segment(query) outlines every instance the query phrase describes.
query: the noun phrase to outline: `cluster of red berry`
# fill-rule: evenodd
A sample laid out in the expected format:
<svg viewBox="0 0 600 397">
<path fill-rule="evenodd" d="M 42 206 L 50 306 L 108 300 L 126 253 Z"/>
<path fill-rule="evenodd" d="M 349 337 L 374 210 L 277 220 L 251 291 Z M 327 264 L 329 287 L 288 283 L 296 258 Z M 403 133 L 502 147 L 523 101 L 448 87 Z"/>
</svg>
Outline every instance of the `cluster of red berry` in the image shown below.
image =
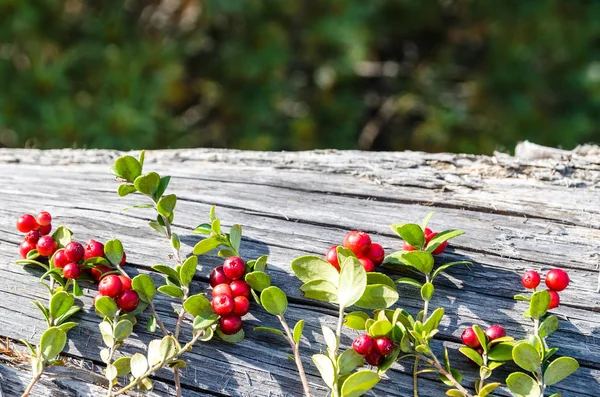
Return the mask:
<svg viewBox="0 0 600 397">
<path fill-rule="evenodd" d="M 568 287 L 570 280 L 567 273 L 561 269 L 556 268 L 549 271 L 546 275 L 545 283 L 551 298 L 548 309 L 552 309 L 558 307 L 560 303 L 560 298 L 558 292 L 562 291 Z M 539 273 L 533 270 L 529 270 L 522 277 L 522 283 L 525 288 L 535 290 L 540 283 L 541 279 Z"/>
<path fill-rule="evenodd" d="M 25 234 L 24 241 L 20 244 L 19 249 L 20 255 L 25 259 L 28 253 L 34 249 L 38 252 L 40 256 L 48 257 L 52 256 L 58 247 L 57 243 L 49 234 L 52 229 L 51 222 L 52 218 L 50 213 L 44 211 L 39 213 L 35 217 L 30 214 L 25 214 L 19 217 L 16 224 L 17 230 Z"/>
<path fill-rule="evenodd" d="M 427 246 L 432 239 L 439 234 L 437 233 L 439 232 L 433 232 L 430 228 L 426 228 L 424 232 L 425 238 L 425 246 Z M 442 253 L 443 253 L 446 248 L 449 242 L 445 241 L 436 248 L 431 254 L 438 255 Z M 405 242 L 404 243 L 403 249 L 406 251 L 414 251 L 418 249 Z"/>
<path fill-rule="evenodd" d="M 139 297 L 136 291 L 132 290 L 132 283 L 131 279 L 123 275 L 110 274 L 103 277 L 98 284 L 98 293 L 94 299 L 94 305 L 99 298 L 104 296 L 112 298 L 120 309 L 125 312 L 130 312 L 136 309 L 139 303 Z"/>
<path fill-rule="evenodd" d="M 212 299 L 211 304 L 215 313 L 221 317 L 219 325 L 222 332 L 227 335 L 231 335 L 235 334 L 241 330 L 243 325 L 242 317 L 249 312 L 251 289 L 250 285 L 243 279 L 246 273 L 246 265 L 242 259 L 236 256 L 225 259 L 224 264 L 215 268 L 210 274 L 210 283 L 212 287 Z"/>
<path fill-rule="evenodd" d="M 374 338 L 367 334 L 362 334 L 355 339 L 352 344 L 353 349 L 360 355 L 364 356 L 366 362 L 373 366 L 380 366 L 383 362 L 385 356 L 391 354 L 394 348 L 392 340 L 390 338 L 383 336 Z"/>
<path fill-rule="evenodd" d="M 105 258 L 104 244 L 100 242 L 93 239 L 91 239 L 84 245 L 84 259 L 86 260 L 94 258 Z M 100 281 L 105 273 L 112 271 L 113 269 L 107 266 L 101 265 L 97 265 L 91 269 L 91 273 L 93 278 L 96 282 Z M 123 266 L 126 262 L 126 253 L 124 252 L 121 260 L 118 266 Z"/>
<path fill-rule="evenodd" d="M 356 255 L 366 271 L 370 272 L 374 271 L 375 267 L 380 265 L 383 261 L 385 257 L 385 252 L 382 246 L 377 243 L 372 243 L 370 236 L 366 232 L 354 230 L 348 233 L 344 240 L 344 247 L 350 250 Z M 340 269 L 336 246 L 332 246 L 326 253 L 326 260 L 339 271 Z"/>
<path fill-rule="evenodd" d="M 483 349 L 475 331 L 472 326 L 464 330 L 461 336 L 461 340 L 466 346 L 476 350 L 480 355 L 483 354 Z M 497 339 L 505 337 L 507 335 L 505 330 L 502 326 L 498 325 L 493 325 L 488 328 L 485 331 L 486 338 L 488 343 L 493 341 Z"/>
</svg>

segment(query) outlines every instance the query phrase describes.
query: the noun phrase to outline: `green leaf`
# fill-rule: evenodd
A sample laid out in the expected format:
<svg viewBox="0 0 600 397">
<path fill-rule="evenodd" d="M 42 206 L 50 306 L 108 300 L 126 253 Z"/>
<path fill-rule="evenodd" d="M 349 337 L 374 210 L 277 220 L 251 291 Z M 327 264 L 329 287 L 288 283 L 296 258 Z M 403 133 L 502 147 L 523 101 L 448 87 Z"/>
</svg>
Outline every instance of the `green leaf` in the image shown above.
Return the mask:
<svg viewBox="0 0 600 397">
<path fill-rule="evenodd" d="M 356 397 L 361 396 L 370 390 L 379 382 L 381 378 L 376 372 L 368 370 L 362 370 L 364 371 L 359 371 L 349 376 L 344 382 L 341 389 L 341 393 L 342 397 Z"/>
<path fill-rule="evenodd" d="M 545 315 L 548 309 L 550 302 L 550 296 L 549 292 L 545 290 L 541 290 L 533 293 L 531 297 L 530 305 L 528 313 L 529 317 L 535 319 L 539 319 Z"/>
<path fill-rule="evenodd" d="M 426 229 L 431 219 L 435 212 L 431 211 L 425 216 L 421 224 L 421 227 L 424 232 Z"/>
<path fill-rule="evenodd" d="M 277 329 L 269 327 L 260 326 L 254 328 L 254 331 L 265 332 L 267 332 L 279 335 L 280 336 L 285 337 L 284 333 L 281 331 Z"/>
<path fill-rule="evenodd" d="M 32 344 L 28 341 L 24 339 L 19 339 L 19 341 L 20 341 L 27 346 L 30 351 L 30 353 L 33 355 L 37 355 L 36 350 Z"/>
<path fill-rule="evenodd" d="M 390 288 L 395 289 L 397 288 L 393 280 L 388 276 L 382 273 L 376 272 L 368 272 L 367 275 L 367 285 L 371 285 L 380 284 L 388 285 Z"/>
<path fill-rule="evenodd" d="M 560 357 L 553 361 L 552 361 L 545 371 L 544 374 L 544 382 L 549 386 L 557 383 L 563 380 L 575 372 L 579 367 L 578 362 L 574 359 L 570 357 Z"/>
<path fill-rule="evenodd" d="M 336 356 L 338 347 L 338 342 L 335 333 L 328 326 L 322 325 L 321 327 L 322 331 L 322 335 L 323 335 L 329 356 L 332 358 Z"/>
<path fill-rule="evenodd" d="M 48 266 L 40 262 L 34 260 L 26 259 L 19 259 L 21 260 L 16 260 L 14 263 L 18 265 L 33 265 L 38 266 L 42 268 L 46 271 L 50 270 L 49 269 Z"/>
<path fill-rule="evenodd" d="M 294 273 L 302 282 L 306 283 L 317 280 L 327 281 L 335 287 L 337 288 L 340 276 L 336 269 L 328 262 L 321 258 L 316 256 L 303 256 L 292 260 L 291 267 Z"/>
<path fill-rule="evenodd" d="M 350 313 L 345 316 L 344 325 L 349 328 L 360 331 L 364 331 L 366 322 L 370 317 L 365 313 L 360 311 L 356 311 Z"/>
<path fill-rule="evenodd" d="M 557 330 L 558 330 L 559 326 L 559 321 L 557 317 L 552 315 L 546 318 L 541 324 L 539 329 L 539 333 L 538 333 L 541 338 L 544 338 L 548 336 Z"/>
<path fill-rule="evenodd" d="M 52 318 L 57 318 L 65 314 L 73 305 L 75 300 L 73 296 L 68 293 L 64 291 L 60 291 L 53 295 L 50 301 L 50 308 L 49 313 Z"/>
<path fill-rule="evenodd" d="M 130 373 L 131 369 L 130 365 L 131 359 L 130 357 L 121 357 L 116 360 L 115 360 L 113 364 L 117 370 L 118 376 L 124 376 Z"/>
<path fill-rule="evenodd" d="M 155 198 L 158 198 L 162 196 L 166 190 L 169 184 L 170 180 L 170 176 L 164 176 L 166 177 L 161 177 L 160 180 L 158 187 L 155 192 L 154 195 Z"/>
<path fill-rule="evenodd" d="M 477 325 L 473 325 L 472 327 L 485 353 L 486 352 L 487 354 L 487 337 L 483 330 Z"/>
<path fill-rule="evenodd" d="M 118 158 L 115 162 L 113 169 L 115 173 L 118 177 L 126 180 L 131 183 L 141 174 L 142 168 L 141 164 L 138 160 L 131 156 L 127 155 Z"/>
<path fill-rule="evenodd" d="M 113 381 L 118 375 L 118 371 L 114 365 L 110 364 L 108 364 L 104 372 L 105 372 L 105 375 L 108 380 L 109 381 Z"/>
<path fill-rule="evenodd" d="M 135 379 L 142 377 L 148 369 L 148 362 L 145 356 L 139 353 L 135 353 L 130 360 L 130 365 L 131 373 Z"/>
<path fill-rule="evenodd" d="M 63 248 L 67 245 L 72 241 L 72 233 L 69 229 L 64 226 L 59 226 L 54 232 L 52 236 L 52 237 L 57 243 L 59 248 Z"/>
<path fill-rule="evenodd" d="M 364 360 L 363 356 L 357 353 L 354 349 L 350 348 L 342 353 L 337 360 L 337 365 L 340 376 L 351 373 L 356 368 L 364 365 Z"/>
<path fill-rule="evenodd" d="M 177 347 L 178 343 L 175 340 L 173 336 L 166 336 L 161 339 L 159 346 L 159 355 L 162 359 L 161 362 L 167 361 L 173 357 L 177 352 Z"/>
<path fill-rule="evenodd" d="M 160 350 L 160 346 L 162 341 L 161 339 L 154 339 L 148 344 L 147 355 L 148 366 L 152 367 L 163 362 L 165 359 L 162 354 Z"/>
<path fill-rule="evenodd" d="M 541 395 L 540 389 L 537 383 L 533 378 L 526 374 L 521 372 L 510 373 L 506 380 L 506 384 L 515 397 L 540 397 Z"/>
<path fill-rule="evenodd" d="M 132 289 L 136 291 L 140 297 L 140 299 L 146 302 L 146 303 L 150 303 L 154 298 L 156 294 L 156 288 L 154 282 L 151 277 L 145 274 L 139 274 L 132 279 Z"/>
<path fill-rule="evenodd" d="M 179 288 L 175 286 L 169 285 L 164 285 L 159 287 L 158 286 L 158 291 L 166 295 L 176 298 L 182 298 L 183 296 L 183 291 Z"/>
<path fill-rule="evenodd" d="M 271 277 L 267 274 L 261 271 L 254 271 L 256 272 L 247 273 L 245 277 L 245 281 L 250 285 L 252 289 L 259 291 L 263 290 L 271 285 Z"/>
<path fill-rule="evenodd" d="M 425 283 L 421 289 L 421 296 L 423 300 L 427 301 L 431 300 L 431 298 L 434 292 L 434 287 L 432 283 L 428 282 L 429 283 Z"/>
<path fill-rule="evenodd" d="M 274 286 L 272 286 L 265 289 L 261 292 L 260 299 L 263 306 L 268 313 L 278 316 L 283 314 L 287 310 L 288 304 L 287 296 L 282 290 Z"/>
<path fill-rule="evenodd" d="M 438 247 L 445 242 L 451 239 L 461 235 L 465 234 L 465 232 L 461 230 L 447 230 L 438 234 L 432 239 L 427 243 L 426 251 L 431 253 Z"/>
<path fill-rule="evenodd" d="M 305 323 L 305 319 L 304 321 L 303 319 L 298 321 L 294 327 L 293 332 L 293 338 L 296 344 L 298 344 L 299 343 L 302 336 L 303 331 Z"/>
<path fill-rule="evenodd" d="M 425 322 L 423 325 L 423 331 L 429 334 L 429 333 L 437 329 L 443 317 L 444 313 L 444 309 L 442 308 L 438 308 L 433 312 Z"/>
<path fill-rule="evenodd" d="M 351 250 L 341 246 L 337 246 L 336 249 L 337 254 L 338 258 L 338 263 L 342 264 L 346 259 L 346 258 L 350 257 L 357 258 L 356 254 L 354 254 Z"/>
<path fill-rule="evenodd" d="M 217 314 L 206 312 L 204 312 L 195 317 L 194 321 L 193 326 L 194 331 L 204 330 L 213 325 L 217 321 L 219 317 Z"/>
<path fill-rule="evenodd" d="M 223 333 L 219 328 L 216 329 L 216 334 L 224 341 L 228 343 L 238 343 L 242 341 L 245 337 L 245 333 L 243 329 L 242 329 L 238 332 L 235 334 L 231 335 L 227 335 Z"/>
<path fill-rule="evenodd" d="M 211 229 L 214 234 L 217 235 L 221 235 L 221 230 L 220 221 L 219 219 L 215 219 L 212 223 L 211 225 Z"/>
<path fill-rule="evenodd" d="M 222 245 L 221 241 L 215 237 L 210 237 L 198 242 L 194 247 L 192 252 L 196 255 L 201 255 L 205 254 Z"/>
<path fill-rule="evenodd" d="M 152 266 L 152 269 L 160 273 L 168 276 L 179 282 L 180 282 L 180 275 L 175 269 L 170 266 L 162 264 L 156 264 Z"/>
<path fill-rule="evenodd" d="M 391 254 L 385 258 L 384 262 L 392 264 L 400 264 L 412 267 L 424 274 L 429 274 L 433 267 L 434 263 L 434 259 L 432 254 L 427 252 L 413 251 L 405 252 L 407 251 L 398 251 Z"/>
<path fill-rule="evenodd" d="M 337 288 L 332 284 L 327 281 L 321 280 L 313 280 L 302 285 L 300 288 L 306 298 L 332 303 L 337 303 Z"/>
<path fill-rule="evenodd" d="M 176 195 L 172 194 L 171 195 L 167 195 L 161 198 L 158 202 L 156 206 L 157 212 L 164 216 L 168 217 L 172 214 L 175 208 L 177 201 Z"/>
<path fill-rule="evenodd" d="M 266 270 L 267 267 L 268 255 L 264 255 L 255 260 L 254 271 L 262 271 Z"/>
<path fill-rule="evenodd" d="M 465 397 L 465 394 L 459 390 L 457 389 L 451 389 L 447 391 L 446 390 L 446 395 L 452 397 Z"/>
<path fill-rule="evenodd" d="M 391 224 L 391 229 L 397 234 L 406 242 L 416 249 L 420 249 L 424 246 L 425 240 L 424 232 L 419 225 L 413 224 Z"/>
<path fill-rule="evenodd" d="M 51 327 L 46 330 L 42 335 L 40 341 L 40 352 L 45 361 L 48 361 L 56 357 L 65 347 L 67 340 L 66 332 L 56 327 Z"/>
<path fill-rule="evenodd" d="M 417 288 L 421 289 L 423 285 L 418 281 L 414 279 L 406 277 L 401 277 L 396 280 L 396 283 L 401 284 L 405 284 L 413 286 Z"/>
<path fill-rule="evenodd" d="M 172 246 L 175 250 L 179 250 L 181 246 L 180 238 L 179 237 L 176 233 L 172 233 L 171 238 L 171 244 Z"/>
<path fill-rule="evenodd" d="M 242 228 L 239 224 L 235 224 L 231 226 L 229 234 L 229 238 L 231 245 L 234 249 L 235 251 L 239 251 L 240 246 L 241 242 L 242 232 Z"/>
<path fill-rule="evenodd" d="M 185 260 L 181 267 L 179 271 L 179 279 L 183 285 L 188 286 L 191 282 L 196 272 L 197 267 L 198 263 L 198 256 L 191 256 Z"/>
<path fill-rule="evenodd" d="M 148 319 L 146 326 L 147 331 L 153 333 L 155 332 L 157 327 L 157 323 L 156 319 L 154 315 L 151 315 Z"/>
<path fill-rule="evenodd" d="M 119 265 L 123 257 L 123 246 L 121 242 L 117 239 L 113 239 L 106 242 L 104 249 L 105 255 L 111 264 L 115 266 Z"/>
<path fill-rule="evenodd" d="M 115 325 L 114 332 L 114 337 L 118 340 L 123 340 L 130 336 L 133 330 L 133 324 L 128 320 L 121 320 Z"/>
<path fill-rule="evenodd" d="M 483 360 L 481 355 L 475 350 L 471 348 L 464 346 L 463 346 L 459 348 L 460 352 L 467 357 L 477 364 L 478 366 L 482 366 L 483 364 Z"/>
<path fill-rule="evenodd" d="M 450 372 L 457 382 L 461 383 L 462 379 L 462 373 L 455 369 L 449 369 Z M 442 375 L 440 375 L 440 380 L 445 384 L 450 387 L 453 387 L 454 385 L 446 376 Z"/>
<path fill-rule="evenodd" d="M 211 224 L 207 223 L 203 223 L 196 227 L 192 232 L 193 234 L 197 234 L 210 235 L 212 231 L 211 228 Z"/>
<path fill-rule="evenodd" d="M 113 299 L 107 296 L 103 296 L 98 299 L 95 304 L 95 308 L 97 312 L 106 317 L 113 317 L 116 313 L 118 311 L 118 307 Z"/>
<path fill-rule="evenodd" d="M 72 292 L 74 296 L 83 296 L 83 292 L 81 289 L 77 280 L 73 280 L 73 284 L 72 282 L 73 287 Z"/>
<path fill-rule="evenodd" d="M 520 367 L 530 372 L 536 372 L 538 368 L 541 364 L 541 358 L 536 348 L 531 345 L 525 341 L 523 341 L 514 346 L 512 353 L 512 357 L 514 362 Z"/>
<path fill-rule="evenodd" d="M 166 230 L 162 225 L 155 221 L 151 221 L 147 224 L 149 224 L 149 226 L 158 232 L 165 236 L 167 235 Z"/>
<path fill-rule="evenodd" d="M 156 172 L 151 172 L 144 175 L 138 176 L 134 181 L 134 185 L 139 192 L 149 196 L 154 196 L 154 194 L 157 190 L 159 186 L 160 181 L 160 177 Z"/>
<path fill-rule="evenodd" d="M 333 388 L 335 381 L 336 373 L 333 362 L 331 360 L 328 356 L 321 354 L 316 354 L 311 357 L 320 374 L 322 379 L 329 388 Z"/>
<path fill-rule="evenodd" d="M 447 263 L 438 267 L 433 273 L 431 277 L 431 281 L 433 281 L 440 273 L 453 266 L 462 264 L 469 265 L 473 263 L 469 261 L 455 261 L 457 262 L 453 262 Z"/>
<path fill-rule="evenodd" d="M 368 332 L 370 336 L 375 337 L 385 336 L 389 334 L 392 330 L 393 326 L 387 319 L 382 319 L 384 320 L 378 320 L 373 323 L 369 328 Z"/>
<path fill-rule="evenodd" d="M 481 388 L 478 393 L 479 397 L 485 397 L 489 394 L 499 386 L 500 386 L 500 383 L 494 382 L 496 383 L 490 383 Z"/>
<path fill-rule="evenodd" d="M 365 291 L 367 280 L 366 271 L 358 259 L 349 257 L 345 260 L 341 267 L 339 276 L 338 293 L 338 304 L 342 307 L 348 307 L 356 303 L 361 297 Z"/>
<path fill-rule="evenodd" d="M 183 305 L 184 309 L 194 317 L 198 316 L 204 313 L 212 313 L 213 311 L 212 307 L 208 299 L 202 294 L 197 294 L 187 298 Z"/>
<path fill-rule="evenodd" d="M 497 343 L 489 350 L 488 355 L 488 359 L 495 361 L 508 361 L 512 360 L 512 353 L 514 345 L 513 343 L 502 342 L 504 343 Z"/>
<path fill-rule="evenodd" d="M 120 197 L 123 197 L 129 194 L 137 192 L 137 190 L 134 185 L 126 184 L 122 184 L 118 186 L 117 192 Z"/>
<path fill-rule="evenodd" d="M 399 297 L 397 290 L 391 288 L 387 285 L 380 284 L 378 285 L 367 285 L 362 296 L 354 305 L 358 307 L 368 309 L 377 309 L 390 307 L 398 301 Z"/>
</svg>

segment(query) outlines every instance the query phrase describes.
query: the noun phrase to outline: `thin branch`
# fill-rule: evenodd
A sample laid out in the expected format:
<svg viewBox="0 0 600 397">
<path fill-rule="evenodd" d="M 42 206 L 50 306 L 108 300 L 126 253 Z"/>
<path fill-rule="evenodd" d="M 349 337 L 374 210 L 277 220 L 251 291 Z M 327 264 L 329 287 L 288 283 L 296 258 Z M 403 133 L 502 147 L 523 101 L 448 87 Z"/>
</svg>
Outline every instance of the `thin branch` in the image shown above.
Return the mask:
<svg viewBox="0 0 600 397">
<path fill-rule="evenodd" d="M 292 333 L 284 317 L 281 315 L 277 316 L 283 327 L 286 333 L 288 342 L 289 342 L 291 347 L 294 354 L 295 360 L 297 367 L 301 380 L 303 386 L 305 397 L 311 397 L 311 394 L 308 382 L 303 366 L 299 352 L 299 347 L 297 343 L 295 343 Z"/>
</svg>

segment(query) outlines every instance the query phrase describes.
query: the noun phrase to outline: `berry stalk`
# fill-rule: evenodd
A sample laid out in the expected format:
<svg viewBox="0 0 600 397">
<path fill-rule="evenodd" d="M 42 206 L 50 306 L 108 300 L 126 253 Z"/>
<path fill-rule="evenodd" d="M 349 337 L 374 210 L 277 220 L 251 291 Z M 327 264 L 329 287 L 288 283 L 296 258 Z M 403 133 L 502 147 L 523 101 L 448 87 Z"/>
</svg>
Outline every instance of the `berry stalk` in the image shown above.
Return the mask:
<svg viewBox="0 0 600 397">
<path fill-rule="evenodd" d="M 278 318 L 287 336 L 286 338 L 288 341 L 292 349 L 300 378 L 303 386 L 305 397 L 311 397 L 311 393 L 299 352 L 299 347 L 297 343 L 295 343 L 292 333 L 283 315 L 279 315 Z"/>
</svg>

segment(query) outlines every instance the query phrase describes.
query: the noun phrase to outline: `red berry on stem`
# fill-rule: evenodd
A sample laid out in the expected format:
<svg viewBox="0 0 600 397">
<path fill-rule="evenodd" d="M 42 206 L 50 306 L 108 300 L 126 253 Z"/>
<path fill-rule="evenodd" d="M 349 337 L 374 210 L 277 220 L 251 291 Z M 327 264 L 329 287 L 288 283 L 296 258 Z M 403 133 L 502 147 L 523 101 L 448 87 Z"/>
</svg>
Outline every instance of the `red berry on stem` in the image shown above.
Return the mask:
<svg viewBox="0 0 600 397">
<path fill-rule="evenodd" d="M 405 241 L 403 245 L 403 250 L 406 251 L 415 251 L 418 250 L 414 247 L 413 247 Z"/>
<path fill-rule="evenodd" d="M 39 213 L 38 213 L 36 217 L 36 219 L 37 223 L 41 226 L 46 226 L 50 224 L 52 219 L 51 215 L 49 212 L 43 211 Z"/>
<path fill-rule="evenodd" d="M 78 242 L 71 242 L 66 245 L 66 246 L 64 250 L 65 254 L 70 261 L 74 262 L 78 262 L 83 259 L 84 255 L 84 249 L 83 245 Z"/>
<path fill-rule="evenodd" d="M 120 294 L 116 300 L 117 305 L 121 310 L 126 312 L 130 312 L 136 309 L 139 303 L 139 297 L 136 291 L 132 290 L 125 290 Z"/>
<path fill-rule="evenodd" d="M 227 335 L 231 335 L 235 334 L 241 330 L 243 323 L 241 317 L 236 315 L 229 315 L 231 316 L 222 317 L 220 320 L 220 328 L 223 333 Z"/>
<path fill-rule="evenodd" d="M 439 245 L 436 249 L 432 251 L 432 254 L 437 255 L 443 253 L 446 248 L 449 242 L 445 241 L 443 243 Z M 436 236 L 438 235 L 438 232 L 434 232 L 430 234 L 426 241 L 428 243 Z"/>
<path fill-rule="evenodd" d="M 71 262 L 67 257 L 65 253 L 64 249 L 60 249 L 58 250 L 57 250 L 53 257 L 54 265 L 57 268 L 64 268 L 67 264 Z"/>
<path fill-rule="evenodd" d="M 19 252 L 21 256 L 21 257 L 25 259 L 27 256 L 27 255 L 31 250 L 36 249 L 36 245 L 34 244 L 32 244 L 26 241 L 24 241 L 20 244 L 19 248 Z"/>
<path fill-rule="evenodd" d="M 502 326 L 498 325 L 493 325 L 486 329 L 485 333 L 490 341 L 494 341 L 495 340 L 506 336 L 507 335 L 505 330 Z"/>
<path fill-rule="evenodd" d="M 229 279 L 225 274 L 223 270 L 223 266 L 218 266 L 211 272 L 209 277 L 210 279 L 210 283 L 211 287 L 215 287 L 216 285 L 223 284 L 230 284 L 232 280 Z"/>
<path fill-rule="evenodd" d="M 95 257 L 104 257 L 104 246 L 102 243 L 95 240 L 91 239 L 84 246 L 84 259 L 86 260 Z"/>
<path fill-rule="evenodd" d="M 385 252 L 383 248 L 380 244 L 376 243 L 372 243 L 369 251 L 367 255 L 367 256 L 375 266 L 379 266 L 383 261 L 385 257 Z"/>
<path fill-rule="evenodd" d="M 472 327 L 468 327 L 470 328 L 465 329 L 462 334 L 461 337 L 462 342 L 467 346 L 472 348 L 475 349 L 481 346 L 476 334 Z"/>
<path fill-rule="evenodd" d="M 58 246 L 54 239 L 50 236 L 42 236 L 38 241 L 36 247 L 38 253 L 42 256 L 50 257 L 57 250 Z"/>
<path fill-rule="evenodd" d="M 235 257 L 230 257 L 225 260 L 223 266 L 223 270 L 228 279 L 235 280 L 242 278 L 245 274 L 246 270 L 246 266 L 242 259 L 234 256 Z"/>
<path fill-rule="evenodd" d="M 251 295 L 251 288 L 249 284 L 245 281 L 243 280 L 237 280 L 232 282 L 231 281 L 230 288 L 231 286 L 232 295 L 233 297 L 242 296 L 249 298 Z"/>
<path fill-rule="evenodd" d="M 360 257 L 362 258 L 358 258 L 359 261 L 363 266 L 366 272 L 371 272 L 375 270 L 375 266 L 371 260 L 364 258 Z"/>
<path fill-rule="evenodd" d="M 211 304 L 215 313 L 219 315 L 224 316 L 231 314 L 234 310 L 235 304 L 234 300 L 232 296 L 223 294 L 224 295 L 218 295 L 212 298 Z"/>
<path fill-rule="evenodd" d="M 50 224 L 49 224 L 45 226 L 40 226 L 38 230 L 39 230 L 41 236 L 49 235 L 52 229 L 52 225 Z"/>
<path fill-rule="evenodd" d="M 101 279 L 98 286 L 98 291 L 102 294 L 109 297 L 116 298 L 122 291 L 122 283 L 118 276 L 114 274 L 110 274 Z"/>
<path fill-rule="evenodd" d="M 23 233 L 27 233 L 31 231 L 32 230 L 37 229 L 39 225 L 38 226 L 37 222 L 33 216 L 29 214 L 24 214 L 18 218 L 16 224 L 17 230 Z"/>
<path fill-rule="evenodd" d="M 121 260 L 119 264 L 119 266 L 122 266 L 126 264 L 126 253 L 124 252 Z"/>
<path fill-rule="evenodd" d="M 561 269 L 556 268 L 551 270 L 547 273 L 545 282 L 547 287 L 552 290 L 558 292 L 562 291 L 568 287 L 570 281 L 568 275 L 565 271 Z"/>
<path fill-rule="evenodd" d="M 215 286 L 212 291 L 212 296 L 215 297 L 221 295 L 227 295 L 232 296 L 232 289 L 230 285 L 226 284 L 220 284 L 216 286 Z"/>
<path fill-rule="evenodd" d="M 535 289 L 540 283 L 540 276 L 538 272 L 534 270 L 530 270 L 523 274 L 523 275 L 521 280 L 524 287 L 528 289 Z"/>
<path fill-rule="evenodd" d="M 392 353 L 393 349 L 393 343 L 391 339 L 387 337 L 379 337 L 375 339 L 375 348 L 378 353 L 384 356 L 388 355 L 388 354 Z"/>
<path fill-rule="evenodd" d="M 371 353 L 375 347 L 375 343 L 372 337 L 367 334 L 363 334 L 354 339 L 352 345 L 353 349 L 359 354 L 364 356 Z"/>
<path fill-rule="evenodd" d="M 333 246 L 327 251 L 326 256 L 326 260 L 339 271 L 340 269 L 337 253 L 337 246 Z"/>
<path fill-rule="evenodd" d="M 247 297 L 243 296 L 236 296 L 234 299 L 234 308 L 233 312 L 234 314 L 239 316 L 243 316 L 249 312 L 249 307 L 250 303 Z"/>
<path fill-rule="evenodd" d="M 31 244 L 35 245 L 38 241 L 41 236 L 41 234 L 39 230 L 32 230 L 25 235 L 25 241 L 29 242 Z"/>
<path fill-rule="evenodd" d="M 130 290 L 132 287 L 132 281 L 129 277 L 122 275 L 120 275 L 118 276 L 121 281 L 122 285 L 122 291 Z"/>
<path fill-rule="evenodd" d="M 80 275 L 80 270 L 79 266 L 75 263 L 69 263 L 63 267 L 63 276 L 68 279 L 77 279 Z"/>
<path fill-rule="evenodd" d="M 550 303 L 548 309 L 552 309 L 558 307 L 560 303 L 560 299 L 559 295 L 556 291 L 552 290 L 548 290 L 548 291 L 550 294 Z"/>
<path fill-rule="evenodd" d="M 91 269 L 91 273 L 93 278 L 96 282 L 99 282 L 103 275 L 108 272 L 112 270 L 114 270 L 110 268 L 102 265 L 97 265 L 96 267 Z"/>
<path fill-rule="evenodd" d="M 369 236 L 365 231 L 356 230 L 348 233 L 344 240 L 344 247 L 349 249 L 358 256 L 360 255 L 364 256 L 368 254 L 371 244 L 371 240 Z"/>
<path fill-rule="evenodd" d="M 431 236 L 434 232 L 429 228 L 425 228 L 424 233 L 424 235 L 427 243 L 428 242 L 431 240 L 432 236 Z"/>
<path fill-rule="evenodd" d="M 379 354 L 380 353 L 373 351 L 375 352 L 370 353 L 365 356 L 365 361 L 369 364 L 373 366 L 380 366 L 383 362 L 384 358 L 383 355 Z"/>
</svg>

